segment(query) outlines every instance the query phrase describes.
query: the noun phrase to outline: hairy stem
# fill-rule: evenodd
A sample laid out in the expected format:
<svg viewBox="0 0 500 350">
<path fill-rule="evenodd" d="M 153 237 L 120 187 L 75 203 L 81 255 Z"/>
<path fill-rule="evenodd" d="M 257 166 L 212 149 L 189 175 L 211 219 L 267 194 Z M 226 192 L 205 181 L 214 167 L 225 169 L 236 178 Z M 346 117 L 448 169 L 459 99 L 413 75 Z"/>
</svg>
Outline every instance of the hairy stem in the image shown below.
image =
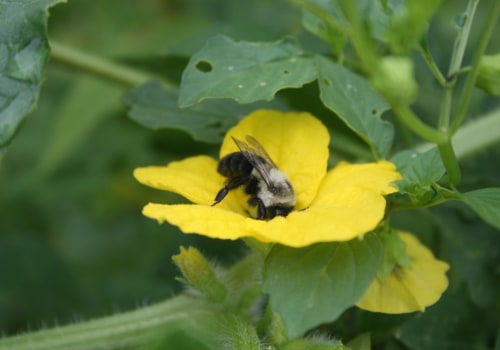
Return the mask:
<svg viewBox="0 0 500 350">
<path fill-rule="evenodd" d="M 185 296 L 178 296 L 161 303 L 124 313 L 85 322 L 49 329 L 32 332 L 0 339 L 0 350 L 62 350 L 70 349 L 75 350 L 108 349 L 127 348 L 131 346 L 139 346 L 154 338 L 155 334 L 165 332 L 170 328 L 186 322 L 192 326 L 207 330 L 214 322 L 214 313 L 207 306 L 192 298 Z"/>
</svg>

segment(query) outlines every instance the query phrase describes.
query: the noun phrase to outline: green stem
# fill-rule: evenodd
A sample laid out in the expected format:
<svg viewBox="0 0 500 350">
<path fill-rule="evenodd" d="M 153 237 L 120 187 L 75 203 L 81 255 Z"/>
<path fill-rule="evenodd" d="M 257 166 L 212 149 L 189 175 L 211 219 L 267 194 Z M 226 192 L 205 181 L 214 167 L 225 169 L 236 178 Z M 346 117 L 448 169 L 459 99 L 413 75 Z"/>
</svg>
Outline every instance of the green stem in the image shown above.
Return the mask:
<svg viewBox="0 0 500 350">
<path fill-rule="evenodd" d="M 460 68 L 463 58 L 474 16 L 479 0 L 470 0 L 468 3 L 466 11 L 465 10 L 466 15 L 464 24 L 455 42 L 454 48 L 448 72 L 448 77 L 449 79 L 455 76 L 455 75 Z"/>
<path fill-rule="evenodd" d="M 448 142 L 449 138 L 447 134 L 439 131 L 429 126 L 421 121 L 413 112 L 408 106 L 393 105 L 393 110 L 406 125 L 419 136 L 428 141 L 438 144 L 443 144 Z"/>
<path fill-rule="evenodd" d="M 453 95 L 453 91 L 462 62 L 465 50 L 472 25 L 475 11 L 480 0 L 470 0 L 467 7 L 465 21 L 456 39 L 452 55 L 448 72 L 448 78 L 449 82 L 444 87 L 444 93 L 441 101 L 441 105 L 438 123 L 438 130 L 447 134 L 450 126 L 451 110 Z M 457 185 L 461 179 L 461 171 L 450 138 L 446 142 L 438 145 L 441 157 L 448 174 L 449 180 L 452 185 Z"/>
<path fill-rule="evenodd" d="M 216 332 L 212 328 L 215 316 L 218 312 L 211 311 L 205 304 L 186 296 L 179 296 L 157 304 L 132 311 L 90 321 L 8 337 L 0 339 L 0 350 L 63 350 L 70 349 L 75 350 L 108 349 L 127 348 L 133 346 L 138 346 L 154 339 L 155 335 L 166 331 L 170 328 L 186 322 L 190 325 L 206 330 Z"/>
<path fill-rule="evenodd" d="M 460 182 L 461 178 L 461 173 L 457 158 L 453 149 L 452 144 L 450 139 L 449 141 L 443 144 L 438 145 L 438 147 L 443 163 L 448 175 L 449 181 L 452 185 L 456 185 Z"/>
<path fill-rule="evenodd" d="M 93 74 L 102 78 L 116 82 L 127 87 L 132 87 L 156 78 L 146 73 L 104 58 L 83 52 L 51 40 L 50 42 L 51 52 L 51 56 L 54 61 L 58 61 L 80 69 L 82 71 Z M 172 86 L 167 82 L 163 82 L 166 86 Z"/>
<path fill-rule="evenodd" d="M 466 114 L 472 95 L 472 93 L 479 70 L 479 62 L 485 51 L 495 28 L 500 12 L 500 1 L 496 0 L 491 0 L 491 7 L 488 12 L 488 16 L 485 28 L 481 37 L 472 62 L 472 68 L 468 75 L 465 83 L 457 112 L 455 118 L 452 123 L 450 130 L 452 134 L 455 132 L 462 123 L 465 118 Z"/>
<path fill-rule="evenodd" d="M 449 127 L 450 121 L 451 110 L 453 91 L 452 86 L 445 86 L 442 98 L 438 123 L 438 129 L 442 132 L 447 132 Z"/>
<path fill-rule="evenodd" d="M 436 64 L 431 54 L 426 41 L 420 44 L 418 48 L 418 49 L 425 62 L 441 86 L 446 86 L 447 82 L 445 78 Z"/>
<path fill-rule="evenodd" d="M 459 128 L 453 137 L 452 142 L 457 159 L 462 160 L 476 153 L 484 150 L 493 145 L 500 144 L 500 108 L 499 108 L 486 115 L 477 117 L 474 120 Z M 419 153 L 425 152 L 436 145 L 429 143 L 423 143 L 414 148 Z"/>
</svg>

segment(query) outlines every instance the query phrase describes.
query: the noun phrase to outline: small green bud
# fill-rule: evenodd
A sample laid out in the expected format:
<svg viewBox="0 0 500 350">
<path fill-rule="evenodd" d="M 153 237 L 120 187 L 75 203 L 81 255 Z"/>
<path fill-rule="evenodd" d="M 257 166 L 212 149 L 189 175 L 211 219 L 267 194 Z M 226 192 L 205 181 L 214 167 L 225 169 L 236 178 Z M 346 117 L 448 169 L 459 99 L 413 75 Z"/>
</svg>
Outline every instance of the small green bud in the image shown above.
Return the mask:
<svg viewBox="0 0 500 350">
<path fill-rule="evenodd" d="M 182 272 L 184 282 L 193 288 L 199 291 L 208 299 L 217 302 L 222 302 L 226 296 L 226 289 L 216 276 L 214 268 L 209 262 L 196 248 L 190 247 L 188 248 L 180 247 L 180 254 L 173 256 L 172 259 Z"/>
<path fill-rule="evenodd" d="M 418 85 L 414 77 L 414 70 L 413 63 L 410 58 L 404 57 L 389 56 L 381 59 L 379 66 L 372 80 L 374 87 L 380 92 L 392 103 L 402 105 L 409 104 L 414 101 L 418 92 Z"/>
<path fill-rule="evenodd" d="M 500 54 L 495 55 L 485 55 L 480 59 L 478 74 L 476 82 L 477 86 L 485 91 L 490 94 L 500 96 Z"/>
<path fill-rule="evenodd" d="M 398 231 L 391 229 L 387 232 L 383 233 L 379 236 L 384 248 L 384 254 L 382 262 L 377 273 L 377 276 L 381 282 L 396 269 L 402 267 L 410 269 L 412 265 L 409 257 L 406 252 L 406 244 L 400 237 Z"/>
</svg>

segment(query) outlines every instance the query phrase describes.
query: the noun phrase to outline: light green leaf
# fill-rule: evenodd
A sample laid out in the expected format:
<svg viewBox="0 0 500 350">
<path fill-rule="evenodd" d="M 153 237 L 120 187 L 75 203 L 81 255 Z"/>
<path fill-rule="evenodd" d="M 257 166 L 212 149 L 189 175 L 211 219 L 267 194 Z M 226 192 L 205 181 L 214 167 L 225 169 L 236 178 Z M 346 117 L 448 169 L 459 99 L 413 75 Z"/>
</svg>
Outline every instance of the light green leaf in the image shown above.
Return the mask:
<svg viewBox="0 0 500 350">
<path fill-rule="evenodd" d="M 208 41 L 204 48 L 192 56 L 183 74 L 179 97 L 179 107 L 187 107 L 207 99 L 226 98 L 232 98 L 239 103 L 248 103 L 260 100 L 271 100 L 277 91 L 286 88 L 299 87 L 316 79 L 316 71 L 313 58 L 304 54 L 293 39 L 287 38 L 273 43 L 263 42 L 236 42 L 226 36 L 217 36 Z"/>
<path fill-rule="evenodd" d="M 435 147 L 421 154 L 412 150 L 406 150 L 398 153 L 390 160 L 395 164 L 403 179 L 396 182 L 399 192 L 408 194 L 417 199 L 422 199 L 430 190 L 431 185 L 441 179 L 445 172 L 445 169 L 440 157 L 439 150 Z"/>
<path fill-rule="evenodd" d="M 500 188 L 486 188 L 467 192 L 462 194 L 462 197 L 465 203 L 479 215 L 482 219 L 496 228 L 500 229 Z"/>
<path fill-rule="evenodd" d="M 323 322 L 329 322 L 338 318 L 343 311 L 357 302 L 371 282 L 377 271 L 382 255 L 382 246 L 376 234 L 368 234 L 364 238 L 341 243 L 324 243 L 298 249 L 281 246 L 275 246 L 269 254 L 265 264 L 264 272 L 263 291 L 270 294 L 272 306 L 281 316 L 290 338 L 298 337 L 311 328 Z"/>
<path fill-rule="evenodd" d="M 258 102 L 242 106 L 231 100 L 215 100 L 205 101 L 193 108 L 177 108 L 178 91 L 164 88 L 158 81 L 151 81 L 131 89 L 122 97 L 125 104 L 130 107 L 129 117 L 140 124 L 153 130 L 162 129 L 173 129 L 182 130 L 190 134 L 194 140 L 210 143 L 216 143 L 220 142 L 228 129 L 236 124 L 238 120 L 255 109 L 264 108 L 286 108 L 277 101 L 267 102 Z"/>
<path fill-rule="evenodd" d="M 46 27 L 47 27 L 48 7 L 64 1 L 60 0 L 48 0 L 14 1 L 0 0 L 0 149 L 4 148 L 10 142 L 24 119 L 35 107 L 48 59 L 49 54 Z"/>
<path fill-rule="evenodd" d="M 369 145 L 373 153 L 379 157 L 384 157 L 389 151 L 393 141 L 393 126 L 388 122 L 381 119 L 381 113 L 390 108 L 373 89 L 367 80 L 340 65 L 334 63 L 325 58 L 317 56 L 317 62 L 319 74 L 320 98 L 327 107 L 334 112 L 354 131 Z"/>
<path fill-rule="evenodd" d="M 352 28 L 339 3 L 337 1 L 325 0 L 311 0 L 298 2 L 303 10 L 303 17 L 302 19 L 304 27 L 313 34 L 330 44 L 333 53 L 339 53 L 344 46 L 347 40 L 347 36 Z M 385 42 L 389 18 L 383 10 L 382 5 L 380 1 L 366 0 L 359 0 L 357 3 L 358 16 L 362 19 L 366 29 L 373 38 Z"/>
<path fill-rule="evenodd" d="M 316 36 L 329 43 L 333 53 L 340 53 L 345 45 L 347 40 L 346 34 L 349 27 L 347 20 L 336 2 L 325 0 L 311 0 L 301 3 L 300 5 L 303 11 L 302 23 L 307 30 Z"/>
</svg>

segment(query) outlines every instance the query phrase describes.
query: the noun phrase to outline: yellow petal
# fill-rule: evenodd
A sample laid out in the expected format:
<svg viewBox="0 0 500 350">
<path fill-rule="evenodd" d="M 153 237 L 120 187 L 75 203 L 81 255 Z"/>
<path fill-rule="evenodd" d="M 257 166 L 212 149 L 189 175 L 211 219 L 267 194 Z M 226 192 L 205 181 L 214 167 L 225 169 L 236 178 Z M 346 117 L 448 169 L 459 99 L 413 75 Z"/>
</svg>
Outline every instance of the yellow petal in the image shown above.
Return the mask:
<svg viewBox="0 0 500 350">
<path fill-rule="evenodd" d="M 439 260 L 435 259 L 431 251 L 421 244 L 411 233 L 400 232 L 400 237 L 406 244 L 407 254 L 411 261 L 412 267 L 410 269 L 398 267 L 381 283 L 376 277 L 356 306 L 369 311 L 393 314 L 418 311 L 422 311 L 427 307 L 437 302 L 448 286 L 448 281 L 446 276 L 446 272 L 449 268 L 448 264 Z"/>
<path fill-rule="evenodd" d="M 314 205 L 302 211 L 294 211 L 285 218 L 278 217 L 268 222 L 254 220 L 249 228 L 253 232 L 253 236 L 260 240 L 279 243 L 293 247 L 304 247 L 318 242 L 341 241 L 346 241 L 369 232 L 377 226 L 384 214 L 385 204 L 383 197 L 373 192 L 355 189 L 343 193 L 344 201 L 337 204 L 319 205 Z"/>
<path fill-rule="evenodd" d="M 340 241 L 346 241 L 372 230 L 378 223 L 383 215 L 385 207 L 385 202 L 381 196 L 372 192 L 359 190 L 345 193 L 345 197 L 350 201 L 339 205 L 329 205 L 313 207 L 300 211 L 295 211 L 286 217 L 277 217 L 269 221 L 251 219 L 245 212 L 238 212 L 219 206 L 212 207 L 204 205 L 179 205 L 149 204 L 143 209 L 143 214 L 160 222 L 165 221 L 180 228 L 185 233 L 196 233 L 213 238 L 226 239 L 235 239 L 247 237 L 252 237 L 263 242 L 272 242 L 294 247 L 303 247 L 317 242 Z"/>
<path fill-rule="evenodd" d="M 297 199 L 297 204 L 296 208 L 301 209 L 307 207 L 315 196 L 320 183 L 326 173 L 328 154 L 329 134 L 324 125 L 316 118 L 308 113 L 287 113 L 270 110 L 259 110 L 252 113 L 240 121 L 240 123 L 228 131 L 222 145 L 220 153 L 221 157 L 238 150 L 230 136 L 245 141 L 245 136 L 250 135 L 259 141 L 275 163 L 288 177 L 296 193 Z"/>
<path fill-rule="evenodd" d="M 345 190 L 351 188 L 355 188 L 364 189 L 382 195 L 394 193 L 397 189 L 391 182 L 401 179 L 401 175 L 398 173 L 394 164 L 386 161 L 380 161 L 376 163 L 356 164 L 350 164 L 345 162 L 341 162 L 327 174 L 322 183 L 317 197 L 313 204 L 332 203 L 337 203 L 338 201 L 335 196 L 336 192 Z"/>
<path fill-rule="evenodd" d="M 197 233 L 212 238 L 235 240 L 248 235 L 244 230 L 245 222 L 252 219 L 244 215 L 239 214 L 231 210 L 224 209 L 222 206 L 214 206 L 186 204 L 171 205 L 151 203 L 144 207 L 143 212 L 145 216 L 156 219 L 161 222 L 166 221 L 173 225 L 177 226 L 185 233 Z"/>
<path fill-rule="evenodd" d="M 210 157 L 206 156 L 195 156 L 179 161 L 170 162 L 167 166 L 152 166 L 134 169 L 134 177 L 141 183 L 151 187 L 172 192 L 177 193 L 195 203 L 208 205 L 212 204 L 217 193 L 223 186 L 224 182 L 224 178 L 217 173 L 217 161 Z M 242 208 L 239 201 L 233 193 L 230 193 L 218 206 L 239 212 L 243 212 L 244 208 Z"/>
</svg>

